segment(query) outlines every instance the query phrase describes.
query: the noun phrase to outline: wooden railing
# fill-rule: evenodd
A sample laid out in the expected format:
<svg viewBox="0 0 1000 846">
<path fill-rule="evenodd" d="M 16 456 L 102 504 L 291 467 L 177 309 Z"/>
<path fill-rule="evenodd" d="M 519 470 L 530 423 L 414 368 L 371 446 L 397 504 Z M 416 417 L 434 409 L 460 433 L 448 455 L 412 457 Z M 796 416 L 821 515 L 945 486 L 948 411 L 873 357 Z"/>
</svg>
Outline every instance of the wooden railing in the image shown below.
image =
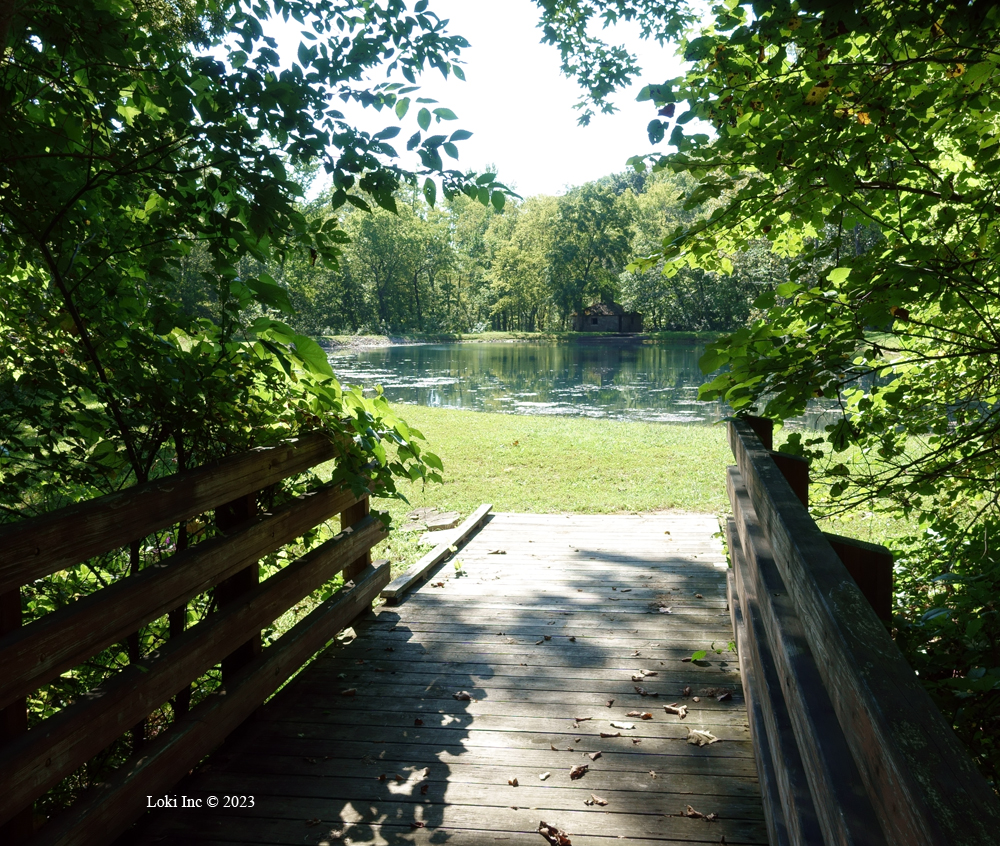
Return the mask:
<svg viewBox="0 0 1000 846">
<path fill-rule="evenodd" d="M 389 580 L 388 562 L 370 562 L 370 548 L 386 535 L 382 523 L 368 514 L 368 500 L 333 486 L 321 486 L 267 513 L 256 513 L 257 492 L 336 456 L 326 437 L 317 433 L 274 447 L 257 450 L 36 518 L 0 527 L 0 751 L 0 840 L 5 844 L 108 844 L 145 811 L 147 795 L 163 795 L 340 630 L 365 611 Z M 22 626 L 20 588 L 25 585 L 213 510 L 220 535 L 191 546 Z M 170 638 L 162 648 L 134 662 L 73 703 L 28 730 L 26 696 L 114 644 L 121 643 L 151 621 L 170 615 Z M 174 697 L 176 719 L 65 813 L 33 832 L 32 802 Z M 258 560 L 340 514 L 341 533 L 259 582 Z M 261 649 L 260 631 L 341 571 L 346 584 L 268 647 Z M 214 589 L 217 609 L 189 628 L 175 625 L 176 612 L 198 595 Z M 193 681 L 221 664 L 222 686 L 188 711 L 185 695 Z"/>
<path fill-rule="evenodd" d="M 733 569 L 729 573 L 729 598 L 771 844 L 892 844 L 896 846 L 957 846 L 997 842 L 1000 830 L 1000 804 L 894 643 L 883 620 L 891 590 L 891 561 L 886 550 L 822 533 L 807 511 L 807 467 L 771 452 L 769 421 L 739 418 L 729 422 L 729 440 L 738 466 L 729 468 L 728 488 L 734 514 L 726 530 Z"/>
</svg>

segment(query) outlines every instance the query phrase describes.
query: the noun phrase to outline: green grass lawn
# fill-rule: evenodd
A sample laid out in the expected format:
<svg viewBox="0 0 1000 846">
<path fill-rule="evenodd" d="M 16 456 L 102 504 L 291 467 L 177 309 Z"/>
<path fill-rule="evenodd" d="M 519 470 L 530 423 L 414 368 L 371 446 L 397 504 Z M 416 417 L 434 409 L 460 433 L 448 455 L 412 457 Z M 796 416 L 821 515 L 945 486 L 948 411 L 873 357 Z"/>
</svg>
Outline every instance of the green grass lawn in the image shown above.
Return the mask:
<svg viewBox="0 0 1000 846">
<path fill-rule="evenodd" d="M 428 439 L 426 448 L 442 457 L 445 483 L 426 486 L 405 482 L 399 487 L 410 503 L 375 498 L 372 507 L 389 511 L 395 525 L 401 525 L 407 511 L 422 505 L 457 511 L 466 516 L 482 503 L 492 503 L 495 511 L 547 513 L 568 512 L 596 513 L 645 512 L 669 509 L 722 513 L 728 506 L 725 492 L 725 468 L 731 461 L 723 426 L 633 423 L 577 418 L 508 415 L 399 405 L 399 414 Z M 417 535 L 396 532 L 373 554 L 393 560 L 394 570 L 404 569 L 425 550 L 416 546 Z"/>
<path fill-rule="evenodd" d="M 725 491 L 725 468 L 733 462 L 722 425 L 631 423 L 597 419 L 496 414 L 414 406 L 398 406 L 400 415 L 427 438 L 426 447 L 444 461 L 444 483 L 425 485 L 403 482 L 399 486 L 408 501 L 373 499 L 373 507 L 391 513 L 394 526 L 401 526 L 409 510 L 426 505 L 467 515 L 484 502 L 492 503 L 495 511 L 546 513 L 571 512 L 583 513 L 648 512 L 669 509 L 725 514 L 730 510 Z M 866 510 L 819 521 L 823 530 L 888 545 L 908 527 L 875 511 Z M 419 534 L 395 532 L 373 554 L 391 559 L 394 572 L 401 572 L 429 548 L 416 545 Z M 824 485 L 814 484 L 810 497 L 815 504 L 824 505 Z"/>
</svg>

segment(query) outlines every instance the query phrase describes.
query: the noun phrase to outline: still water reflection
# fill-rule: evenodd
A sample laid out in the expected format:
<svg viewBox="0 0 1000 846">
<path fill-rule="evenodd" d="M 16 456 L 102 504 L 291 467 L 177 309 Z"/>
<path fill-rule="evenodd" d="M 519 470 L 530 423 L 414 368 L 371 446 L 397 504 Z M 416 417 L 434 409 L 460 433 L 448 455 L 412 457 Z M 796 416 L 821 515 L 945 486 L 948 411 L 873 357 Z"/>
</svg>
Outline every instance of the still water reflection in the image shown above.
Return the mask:
<svg viewBox="0 0 1000 846">
<path fill-rule="evenodd" d="M 604 339 L 600 342 L 548 343 L 543 342 L 434 344 L 377 348 L 331 354 L 330 360 L 335 372 L 344 384 L 382 385 L 388 400 L 422 405 L 510 413 L 582 416 L 643 421 L 713 423 L 729 413 L 724 403 L 697 401 L 697 388 L 704 380 L 697 364 L 705 345 L 696 343 L 649 344 L 631 339 Z"/>
</svg>

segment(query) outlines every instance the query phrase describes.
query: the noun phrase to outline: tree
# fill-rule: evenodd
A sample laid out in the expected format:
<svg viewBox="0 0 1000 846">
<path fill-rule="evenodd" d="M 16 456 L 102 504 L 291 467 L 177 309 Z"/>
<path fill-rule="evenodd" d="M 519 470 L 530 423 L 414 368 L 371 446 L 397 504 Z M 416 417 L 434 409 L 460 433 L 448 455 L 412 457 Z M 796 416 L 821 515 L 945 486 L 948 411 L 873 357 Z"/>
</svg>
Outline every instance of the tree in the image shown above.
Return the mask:
<svg viewBox="0 0 1000 846">
<path fill-rule="evenodd" d="M 587 299 L 613 300 L 618 293 L 617 278 L 629 254 L 631 231 L 631 219 L 628 207 L 610 188 L 589 183 L 570 192 L 558 200 L 558 214 L 554 225 L 549 259 L 553 300 L 561 311 L 563 323 L 574 312 L 581 313 Z"/>
<path fill-rule="evenodd" d="M 553 248 L 553 235 L 558 212 L 558 199 L 538 195 L 492 219 L 485 235 L 490 255 L 490 265 L 487 274 L 491 289 L 491 314 L 497 327 L 504 330 L 515 329 L 531 331 L 544 327 L 550 303 L 549 258 Z"/>
<path fill-rule="evenodd" d="M 590 33 L 574 22 L 603 12 L 609 20 L 645 15 L 651 34 L 677 37 L 689 64 L 684 76 L 644 90 L 658 112 L 648 127 L 652 144 L 668 141 L 677 152 L 633 160 L 636 166 L 690 173 L 700 180 L 686 202 L 721 201 L 707 219 L 675 230 L 649 260 L 729 272 L 730 255 L 761 235 L 789 262 L 791 279 L 756 300 L 765 317 L 714 344 L 701 364 L 707 373 L 727 367 L 702 389 L 702 398 L 723 398 L 739 412 L 755 411 L 782 421 L 801 413 L 816 396 L 832 400 L 841 413 L 820 444 L 793 437 L 787 448 L 834 454 L 827 471 L 831 495 L 846 508 L 874 502 L 918 519 L 925 530 L 903 559 L 897 630 L 911 658 L 989 775 L 1000 773 L 993 737 L 1000 710 L 1000 626 L 994 600 L 1000 584 L 1000 560 L 990 540 L 1000 528 L 1000 481 L 996 458 L 1000 435 L 1000 250 L 997 139 L 1000 128 L 1000 10 L 988 2 L 728 2 L 714 7 L 712 21 L 691 25 L 686 6 L 631 0 L 544 0 L 545 37 L 560 45 L 569 71 L 588 53 Z M 635 71 L 624 59 L 602 76 L 609 84 Z M 604 89 L 585 76 L 585 86 L 599 98 Z M 863 460 L 844 457 L 849 447 Z"/>
<path fill-rule="evenodd" d="M 392 163 L 397 125 L 371 135 L 351 127 L 336 107 L 342 99 L 405 116 L 422 67 L 461 74 L 455 58 L 464 43 L 419 2 L 411 15 L 398 0 L 378 5 L 364 0 L 284 0 L 252 6 L 231 0 L 95 0 L 74 4 L 42 2 L 6 5 L 0 29 L 5 51 L 0 142 L 0 252 L 4 258 L 1 325 L 9 353 L 3 367 L 5 505 L 14 515 L 38 505 L 18 497 L 56 464 L 97 490 L 129 484 L 159 472 L 166 453 L 196 461 L 288 433 L 311 420 L 339 432 L 347 413 L 366 436 L 346 439 L 344 470 L 349 475 L 385 450 L 380 439 L 395 425 L 391 414 L 342 395 L 318 346 L 277 319 L 292 310 L 286 293 L 263 268 L 294 253 L 335 264 L 344 238 L 335 215 L 306 215 L 296 202 L 302 191 L 292 176 L 295 166 L 319 162 L 333 180 L 329 212 L 345 204 L 393 208 L 400 181 L 424 179 L 424 193 L 436 195 L 435 173 L 448 197 L 461 190 L 488 203 L 500 186 L 443 169 L 440 152 L 469 134 L 423 136 L 433 125 L 455 118 L 448 109 L 421 107 L 416 117 L 420 130 L 411 138 L 425 169 L 408 175 Z M 303 25 L 296 63 L 283 71 L 265 24 L 279 16 Z M 369 83 L 368 75 L 381 67 L 391 76 L 385 82 Z M 193 297 L 177 298 L 179 281 Z"/>
</svg>

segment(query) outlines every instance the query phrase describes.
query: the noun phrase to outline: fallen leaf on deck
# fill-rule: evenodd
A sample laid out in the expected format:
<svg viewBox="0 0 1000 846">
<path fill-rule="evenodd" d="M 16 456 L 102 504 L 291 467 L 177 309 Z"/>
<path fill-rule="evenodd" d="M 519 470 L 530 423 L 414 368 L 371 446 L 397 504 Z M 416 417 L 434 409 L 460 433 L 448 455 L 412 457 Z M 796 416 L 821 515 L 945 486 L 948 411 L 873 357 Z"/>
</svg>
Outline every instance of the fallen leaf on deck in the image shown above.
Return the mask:
<svg viewBox="0 0 1000 846">
<path fill-rule="evenodd" d="M 699 593 L 697 593 L 696 595 L 695 593 L 695 598 L 699 598 L 699 599 L 703 598 L 703 595 Z"/>
<path fill-rule="evenodd" d="M 426 823 L 422 821 L 415 821 L 410 823 L 410 828 L 417 829 L 421 828 L 426 827 Z"/>
<path fill-rule="evenodd" d="M 690 696 L 691 692 L 691 687 L 687 686 L 682 690 L 682 695 L 686 698 Z"/>
<path fill-rule="evenodd" d="M 382 774 L 377 777 L 377 779 L 381 782 L 385 782 L 386 780 L 386 774 Z"/>
<path fill-rule="evenodd" d="M 627 592 L 631 592 L 632 589 L 630 588 L 626 588 L 621 590 L 622 593 Z"/>
<path fill-rule="evenodd" d="M 351 697 L 355 696 L 357 692 L 355 688 L 346 689 L 341 691 L 340 695 L 346 697 Z"/>
<path fill-rule="evenodd" d="M 423 779 L 429 778 L 430 773 L 430 769 L 429 767 L 425 767 L 423 771 L 421 773 L 421 778 L 425 778 Z"/>
<path fill-rule="evenodd" d="M 694 809 L 691 805 L 687 805 L 682 815 L 683 816 L 693 818 L 705 818 L 705 815 L 701 813 Z"/>
<path fill-rule="evenodd" d="M 689 657 L 685 657 L 681 659 L 682 662 L 687 663 L 691 662 L 693 658 Z"/>
<path fill-rule="evenodd" d="M 700 746 L 707 745 L 718 741 L 720 739 L 706 731 L 690 729 L 687 739 L 688 743 L 694 744 Z"/>
<path fill-rule="evenodd" d="M 575 642 L 576 641 L 576 637 L 575 636 L 571 636 L 567 639 L 571 642 Z"/>
<path fill-rule="evenodd" d="M 589 765 L 577 765 L 570 770 L 569 777 L 574 780 L 581 778 L 589 771 Z"/>
<path fill-rule="evenodd" d="M 551 751 L 560 751 L 554 745 L 550 743 L 550 747 Z"/>
<path fill-rule="evenodd" d="M 405 782 L 405 780 L 402 776 L 398 774 L 394 774 L 394 777 L 397 782 L 401 784 Z"/>
<path fill-rule="evenodd" d="M 609 732 L 605 732 L 601 731 L 599 736 L 602 738 L 607 738 L 620 737 L 622 733 L 618 732 L 611 733 Z"/>
<path fill-rule="evenodd" d="M 640 656 L 640 652 L 641 651 L 637 650 L 632 653 L 632 657 L 638 657 Z"/>
<path fill-rule="evenodd" d="M 535 645 L 538 645 L 543 643 L 545 641 L 541 640 L 539 640 L 535 642 Z"/>
<path fill-rule="evenodd" d="M 420 718 L 416 718 L 414 721 L 414 726 L 420 726 L 424 725 L 424 721 Z"/>
<path fill-rule="evenodd" d="M 655 771 L 650 770 L 648 774 L 649 774 L 651 778 L 656 779 L 657 775 Z"/>
<path fill-rule="evenodd" d="M 544 640 L 549 641 L 553 638 L 552 637 L 551 635 L 545 635 L 543 636 Z"/>
<path fill-rule="evenodd" d="M 421 786 L 420 790 L 420 794 L 425 796 L 428 792 L 430 786 L 429 784 L 425 784 Z"/>
<path fill-rule="evenodd" d="M 574 722 L 579 723 L 591 720 L 593 718 L 588 716 L 589 717 L 574 717 Z"/>
<path fill-rule="evenodd" d="M 613 721 L 610 723 L 611 727 L 620 729 L 625 730 L 634 730 L 636 724 L 621 722 Z"/>
<path fill-rule="evenodd" d="M 442 581 L 439 582 L 431 583 L 431 587 L 438 588 L 443 588 L 446 584 Z"/>
<path fill-rule="evenodd" d="M 696 703 L 700 702 L 700 697 L 696 696 L 695 695 L 692 699 L 692 701 Z"/>
<path fill-rule="evenodd" d="M 466 691 L 461 691 L 453 694 L 453 698 L 460 701 L 471 701 L 472 699 L 471 695 Z"/>
<path fill-rule="evenodd" d="M 659 606 L 659 612 L 662 613 L 671 614 L 672 612 L 672 607 Z"/>
<path fill-rule="evenodd" d="M 515 776 L 515 778 L 511 779 L 508 780 L 508 785 L 515 787 L 519 787 L 518 780 Z"/>
<path fill-rule="evenodd" d="M 544 772 L 538 776 L 541 781 L 544 781 L 550 777 L 551 773 L 549 772 Z"/>
<path fill-rule="evenodd" d="M 731 700 L 732 696 L 732 692 L 728 690 L 716 695 L 716 700 L 720 702 L 722 701 Z"/>
<path fill-rule="evenodd" d="M 639 744 L 643 741 L 642 740 L 638 738 L 631 738 L 631 740 L 634 746 L 635 745 Z"/>
<path fill-rule="evenodd" d="M 595 795 L 596 794 L 591 794 L 590 800 L 585 800 L 585 804 L 592 805 L 606 806 L 608 804 L 608 800 L 602 798 Z"/>
<path fill-rule="evenodd" d="M 682 721 L 687 715 L 687 705 L 678 705 L 674 702 L 673 704 L 664 706 L 664 710 L 668 713 L 677 715 Z"/>
<path fill-rule="evenodd" d="M 705 816 L 706 821 L 713 822 L 718 820 L 718 814 L 713 812 Z"/>
<path fill-rule="evenodd" d="M 612 700 L 607 700 L 606 705 L 608 708 L 612 707 L 615 700 L 611 699 Z"/>
<path fill-rule="evenodd" d="M 644 688 L 639 686 L 635 686 L 634 688 L 637 694 L 644 697 L 647 696 L 652 696 L 656 697 L 659 695 L 658 692 L 653 692 L 649 691 Z"/>
<path fill-rule="evenodd" d="M 494 555 L 503 555 L 507 554 L 506 550 L 500 549 L 496 549 L 492 550 L 489 550 L 488 554 Z"/>
<path fill-rule="evenodd" d="M 657 676 L 659 672 L 657 671 L 643 669 L 639 671 L 643 675 L 648 677 Z"/>
<path fill-rule="evenodd" d="M 572 846 L 571 840 L 565 831 L 561 830 L 540 820 L 539 826 L 537 830 L 539 834 L 545 838 L 551 846 Z"/>
<path fill-rule="evenodd" d="M 602 756 L 602 752 L 597 751 L 592 753 L 587 753 L 587 755 L 592 761 L 596 760 Z"/>
</svg>

